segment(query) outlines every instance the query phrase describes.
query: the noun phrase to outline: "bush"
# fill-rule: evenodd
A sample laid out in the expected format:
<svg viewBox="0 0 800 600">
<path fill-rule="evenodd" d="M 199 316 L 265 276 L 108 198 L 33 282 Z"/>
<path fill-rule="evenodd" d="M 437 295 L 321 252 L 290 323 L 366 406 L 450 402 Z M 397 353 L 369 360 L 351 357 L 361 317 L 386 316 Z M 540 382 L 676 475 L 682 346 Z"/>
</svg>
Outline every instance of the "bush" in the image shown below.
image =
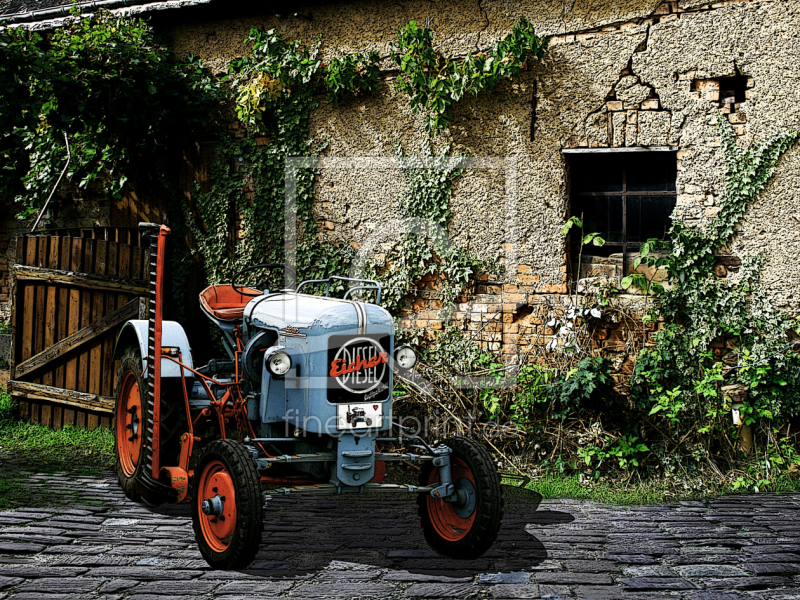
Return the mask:
<svg viewBox="0 0 800 600">
<path fill-rule="evenodd" d="M 610 403 L 616 404 L 616 394 L 613 389 L 612 366 L 608 359 L 599 357 L 586 357 L 567 372 L 565 376 L 554 381 L 549 387 L 550 394 L 553 399 L 561 408 L 561 417 L 570 412 L 580 413 L 585 410 L 599 411 Z"/>
</svg>

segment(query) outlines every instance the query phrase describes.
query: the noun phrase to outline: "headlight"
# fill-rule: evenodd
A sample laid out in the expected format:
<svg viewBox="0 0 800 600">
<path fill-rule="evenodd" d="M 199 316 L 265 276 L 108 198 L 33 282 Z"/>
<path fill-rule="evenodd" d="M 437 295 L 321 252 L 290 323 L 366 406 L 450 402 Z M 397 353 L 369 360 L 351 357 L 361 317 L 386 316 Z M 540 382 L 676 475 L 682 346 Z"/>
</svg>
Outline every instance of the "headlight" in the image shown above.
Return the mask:
<svg viewBox="0 0 800 600">
<path fill-rule="evenodd" d="M 406 370 L 412 369 L 415 365 L 417 360 L 416 353 L 408 346 L 402 346 L 395 349 L 394 356 L 395 362 L 399 368 Z"/>
<path fill-rule="evenodd" d="M 265 365 L 268 371 L 271 375 L 280 377 L 286 375 L 291 368 L 292 364 L 291 358 L 287 352 L 283 349 L 274 347 L 269 349 L 265 353 Z"/>
</svg>

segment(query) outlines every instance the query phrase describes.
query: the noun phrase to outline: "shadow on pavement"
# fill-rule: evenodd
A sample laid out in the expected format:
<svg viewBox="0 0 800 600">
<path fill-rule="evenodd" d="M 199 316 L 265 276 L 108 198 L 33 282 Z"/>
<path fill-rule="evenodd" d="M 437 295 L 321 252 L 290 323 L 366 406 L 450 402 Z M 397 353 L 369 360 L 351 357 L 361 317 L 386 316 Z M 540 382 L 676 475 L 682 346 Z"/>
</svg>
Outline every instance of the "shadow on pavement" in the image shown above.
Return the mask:
<svg viewBox="0 0 800 600">
<path fill-rule="evenodd" d="M 307 579 L 325 569 L 335 581 L 337 565 L 343 570 L 356 568 L 365 570 L 388 569 L 398 572 L 403 581 L 416 580 L 425 581 L 427 577 L 470 578 L 478 574 L 521 571 L 537 565 L 548 557 L 543 544 L 525 528 L 531 524 L 547 527 L 571 522 L 575 519 L 569 513 L 537 510 L 542 498 L 536 492 L 504 485 L 505 513 L 502 527 L 495 545 L 479 559 L 469 560 L 442 557 L 431 550 L 424 540 L 417 514 L 416 497 L 396 494 L 375 494 L 332 496 L 271 496 L 265 504 L 264 535 L 259 552 L 249 569 L 240 572 L 245 575 L 276 579 Z M 153 511 L 163 514 L 190 516 L 189 506 L 161 506 Z"/>
</svg>

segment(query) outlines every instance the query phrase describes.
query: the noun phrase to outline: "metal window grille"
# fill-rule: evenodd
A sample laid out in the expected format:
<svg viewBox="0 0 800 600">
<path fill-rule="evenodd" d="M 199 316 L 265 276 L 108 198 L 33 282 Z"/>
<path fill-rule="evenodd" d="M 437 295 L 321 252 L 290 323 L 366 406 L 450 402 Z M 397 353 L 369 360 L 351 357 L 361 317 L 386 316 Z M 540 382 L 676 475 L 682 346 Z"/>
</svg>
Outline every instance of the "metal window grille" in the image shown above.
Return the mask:
<svg viewBox="0 0 800 600">
<path fill-rule="evenodd" d="M 622 253 L 623 274 L 627 271 L 628 255 L 637 251 L 647 239 L 664 237 L 671 224 L 670 218 L 676 203 L 676 154 L 672 152 L 649 152 L 625 153 L 582 154 L 570 156 L 571 215 L 583 216 L 584 234 L 599 232 L 606 242 L 603 247 L 588 246 L 583 249 L 583 255 L 605 256 Z M 572 255 L 577 258 L 581 241 L 577 234 L 572 236 Z"/>
</svg>

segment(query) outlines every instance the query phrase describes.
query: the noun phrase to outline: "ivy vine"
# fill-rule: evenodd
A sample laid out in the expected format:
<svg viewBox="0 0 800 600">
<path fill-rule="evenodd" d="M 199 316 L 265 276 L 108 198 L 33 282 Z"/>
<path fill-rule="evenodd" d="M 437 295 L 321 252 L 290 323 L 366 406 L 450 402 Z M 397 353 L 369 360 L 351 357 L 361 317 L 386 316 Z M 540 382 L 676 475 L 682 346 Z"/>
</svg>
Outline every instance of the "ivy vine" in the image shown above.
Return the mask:
<svg viewBox="0 0 800 600">
<path fill-rule="evenodd" d="M 481 92 L 491 93 L 502 80 L 518 76 L 522 70 L 529 68 L 529 60 L 542 58 L 547 48 L 549 39 L 537 36 L 532 25 L 523 16 L 518 21 L 509 35 L 495 45 L 491 51 L 471 54 L 462 60 L 442 56 L 433 49 L 433 34 L 431 29 L 420 27 L 413 21 L 399 31 L 397 44 L 392 44 L 391 59 L 400 69 L 396 84 L 396 90 L 407 94 L 414 112 L 426 111 L 426 128 L 430 134 L 441 132 L 452 122 L 452 106 L 468 94 L 475 95 Z"/>
<path fill-rule="evenodd" d="M 183 215 L 197 245 L 196 252 L 201 254 L 209 284 L 228 280 L 242 268 L 258 262 L 282 262 L 284 258 L 284 210 L 285 160 L 290 157 L 311 157 L 326 147 L 324 143 L 315 145 L 309 138 L 309 115 L 319 104 L 318 92 L 325 92 L 329 101 L 338 102 L 345 93 L 360 93 L 374 89 L 377 84 L 377 56 L 365 54 L 345 57 L 324 65 L 318 58 L 320 39 L 307 46 L 298 41 L 288 42 L 277 32 L 252 29 L 247 40 L 252 46 L 252 54 L 233 61 L 226 80 L 235 92 L 237 115 L 248 127 L 248 135 L 243 140 L 224 136 L 217 147 L 210 175 L 211 187 L 206 193 L 195 187 L 193 205 L 183 202 Z M 346 272 L 353 255 L 350 245 L 317 242 L 317 228 L 312 209 L 315 169 L 302 169 L 297 172 L 296 197 L 300 237 L 298 244 L 297 278 L 315 279 Z"/>
<path fill-rule="evenodd" d="M 367 276 L 381 280 L 385 290 L 383 304 L 389 311 L 397 312 L 420 280 L 427 275 L 438 275 L 442 306 L 449 308 L 475 271 L 484 265 L 450 242 L 447 229 L 452 216 L 450 205 L 454 182 L 464 171 L 462 164 L 464 156 L 449 156 L 450 145 L 434 156 L 429 145 L 425 143 L 422 156 L 406 156 L 399 143 L 395 150 L 405 178 L 405 188 L 398 200 L 398 211 L 406 224 L 405 231 L 396 245 L 381 260 L 373 259 L 366 265 Z"/>
<path fill-rule="evenodd" d="M 666 270 L 670 286 L 651 285 L 660 299 L 662 315 L 668 324 L 655 335 L 656 346 L 642 351 L 631 381 L 633 399 L 655 419 L 660 421 L 666 432 L 696 427 L 696 423 L 706 423 L 697 433 L 707 436 L 705 446 L 710 447 L 713 431 L 725 431 L 730 426 L 723 413 L 724 402 L 718 389 L 725 368 L 714 356 L 712 344 L 726 338 L 734 340 L 738 368 L 730 373 L 750 388 L 750 402 L 745 409 L 748 423 L 761 419 L 789 418 L 800 414 L 800 361 L 797 354 L 782 352 L 790 341 L 789 333 L 799 325 L 773 307 L 759 280 L 759 271 L 764 259 L 763 255 L 744 257 L 739 280 L 734 283 L 714 276 L 715 252 L 731 243 L 737 224 L 773 174 L 779 158 L 794 145 L 800 135 L 795 131 L 778 133 L 751 150 L 740 149 L 729 122 L 720 115 L 718 125 L 726 167 L 726 185 L 718 213 L 705 228 L 689 227 L 678 221 L 674 223 L 668 241 L 648 240 L 634 264 L 643 263 Z M 636 275 L 623 282 L 636 284 Z"/>
</svg>

